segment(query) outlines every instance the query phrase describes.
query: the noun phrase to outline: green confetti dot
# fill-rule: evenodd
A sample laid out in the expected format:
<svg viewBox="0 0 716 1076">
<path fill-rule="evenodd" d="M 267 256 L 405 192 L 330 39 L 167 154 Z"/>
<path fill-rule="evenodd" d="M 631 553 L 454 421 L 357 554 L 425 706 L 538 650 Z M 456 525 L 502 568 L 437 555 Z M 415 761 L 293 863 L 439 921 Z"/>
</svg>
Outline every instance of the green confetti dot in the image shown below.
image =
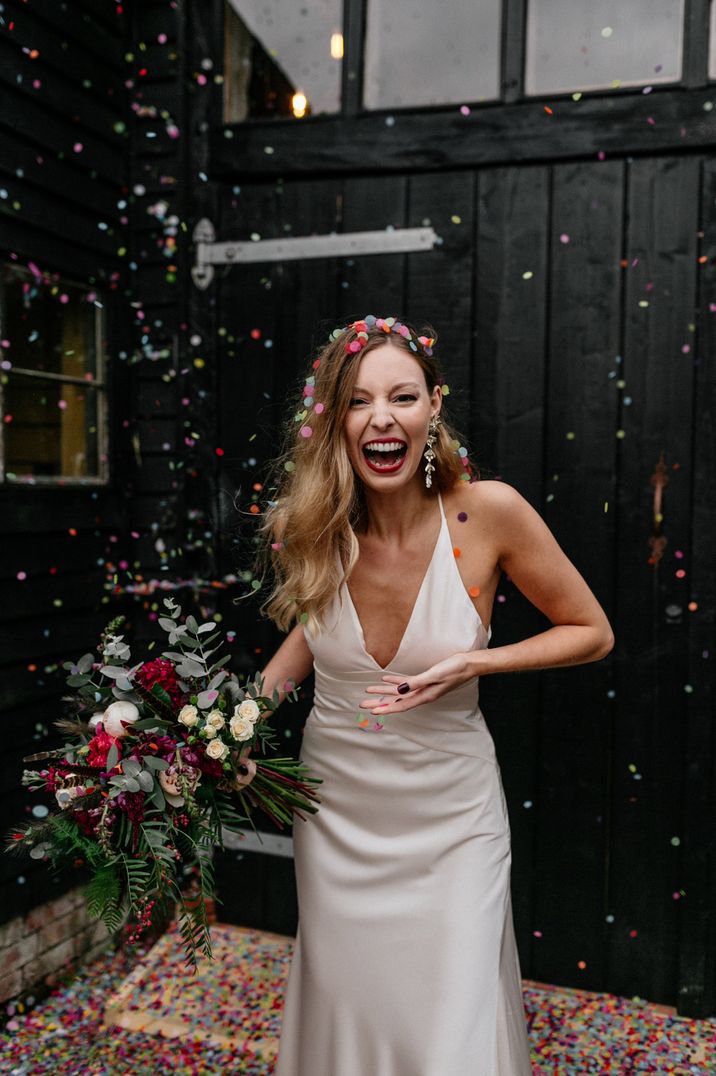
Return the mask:
<svg viewBox="0 0 716 1076">
<path fill-rule="evenodd" d="M 289 473 L 295 471 L 295 466 L 294 462 L 289 460 L 284 463 L 284 469 Z"/>
<path fill-rule="evenodd" d="M 300 614 L 298 618 L 299 622 L 304 624 L 307 623 L 308 619 L 308 614 L 304 612 Z"/>
</svg>

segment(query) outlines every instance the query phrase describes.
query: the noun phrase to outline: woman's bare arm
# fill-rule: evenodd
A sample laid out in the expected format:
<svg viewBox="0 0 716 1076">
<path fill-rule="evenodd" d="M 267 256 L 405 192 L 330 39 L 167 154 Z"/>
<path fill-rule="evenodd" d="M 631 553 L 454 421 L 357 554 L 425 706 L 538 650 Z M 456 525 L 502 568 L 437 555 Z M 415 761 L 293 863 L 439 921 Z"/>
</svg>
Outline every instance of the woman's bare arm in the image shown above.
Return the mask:
<svg viewBox="0 0 716 1076">
<path fill-rule="evenodd" d="M 550 620 L 553 626 L 545 631 L 522 641 L 488 650 L 473 651 L 469 656 L 474 675 L 574 665 L 599 660 L 612 650 L 614 639 L 607 617 L 584 579 L 562 550 L 542 518 L 517 491 L 504 483 L 491 483 L 489 494 L 490 525 L 495 537 L 499 565 L 526 598 Z"/>
<path fill-rule="evenodd" d="M 261 673 L 264 680 L 263 694 L 271 696 L 275 688 L 279 693 L 279 702 L 283 701 L 287 692 L 302 682 L 309 674 L 313 666 L 313 655 L 306 641 L 303 625 L 299 624 L 292 629 Z"/>
</svg>

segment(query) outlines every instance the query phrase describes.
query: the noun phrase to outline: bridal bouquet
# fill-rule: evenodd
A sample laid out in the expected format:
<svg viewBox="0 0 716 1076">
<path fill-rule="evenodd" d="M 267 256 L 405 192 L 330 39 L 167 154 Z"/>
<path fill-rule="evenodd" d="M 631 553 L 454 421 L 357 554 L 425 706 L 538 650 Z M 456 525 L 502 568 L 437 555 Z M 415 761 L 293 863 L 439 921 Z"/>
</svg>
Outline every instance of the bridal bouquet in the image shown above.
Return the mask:
<svg viewBox="0 0 716 1076">
<path fill-rule="evenodd" d="M 60 865 L 85 863 L 92 872 L 86 895 L 89 912 L 104 921 L 111 933 L 128 923 L 131 941 L 174 901 L 178 902 L 180 927 L 189 964 L 196 969 L 199 952 L 212 956 L 206 902 L 214 897 L 212 853 L 215 846 L 223 847 L 222 829 L 235 830 L 247 822 L 256 830 L 251 813 L 259 808 L 280 828 L 304 811 L 317 812 L 316 778 L 308 775 L 305 765 L 292 758 L 266 757 L 277 742 L 267 719 L 279 703 L 277 690 L 269 697 L 262 695 L 263 682 L 257 677 L 241 686 L 236 676 L 224 669 L 230 655 L 218 656 L 220 633 L 213 622 L 200 624 L 191 615 L 181 619 L 181 608 L 171 599 L 164 599 L 167 614 L 159 618 L 159 626 L 168 633 L 168 647 L 159 658 L 131 664 L 130 646 L 120 631 L 124 618 L 113 621 L 101 636 L 98 655 L 90 653 L 67 665 L 72 716 L 55 722 L 67 740 L 62 748 L 30 755 L 24 761 L 50 760 L 43 769 L 23 771 L 23 785 L 54 794 L 58 809 L 9 833 L 6 848 Z M 186 900 L 177 881 L 181 867 L 194 870 L 199 884 L 199 900 Z"/>
</svg>

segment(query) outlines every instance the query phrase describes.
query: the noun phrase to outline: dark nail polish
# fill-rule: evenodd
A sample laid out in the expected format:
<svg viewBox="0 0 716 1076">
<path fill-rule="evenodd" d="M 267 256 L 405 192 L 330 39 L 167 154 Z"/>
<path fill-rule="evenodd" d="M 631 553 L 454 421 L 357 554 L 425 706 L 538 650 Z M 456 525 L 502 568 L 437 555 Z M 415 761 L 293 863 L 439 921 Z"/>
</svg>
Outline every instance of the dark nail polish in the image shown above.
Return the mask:
<svg viewBox="0 0 716 1076">
<path fill-rule="evenodd" d="M 239 774 L 240 772 L 243 776 L 244 775 L 248 774 L 248 768 L 245 764 L 241 764 L 237 767 Z"/>
<path fill-rule="evenodd" d="M 403 694 L 407 693 L 410 689 L 409 684 L 406 682 L 399 684 L 397 688 L 398 693 Z"/>
</svg>

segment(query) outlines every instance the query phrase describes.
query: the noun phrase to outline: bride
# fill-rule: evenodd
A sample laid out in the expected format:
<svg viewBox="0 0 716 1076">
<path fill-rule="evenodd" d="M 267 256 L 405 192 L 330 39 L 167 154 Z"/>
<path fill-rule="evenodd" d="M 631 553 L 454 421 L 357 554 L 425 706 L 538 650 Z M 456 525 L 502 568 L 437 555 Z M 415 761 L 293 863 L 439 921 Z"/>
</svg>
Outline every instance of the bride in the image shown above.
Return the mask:
<svg viewBox="0 0 716 1076">
<path fill-rule="evenodd" d="M 300 411 L 290 417 L 289 447 L 277 462 L 277 491 L 263 524 L 276 582 L 262 610 L 288 635 L 262 672 L 266 690 L 284 693 L 315 670 L 314 704 L 304 727 L 300 757 L 322 781 L 320 811 L 294 824 L 294 852 L 300 923 L 286 993 L 276 1076 L 527 1076 L 531 1069 L 510 898 L 510 830 L 499 767 L 478 699 L 478 678 L 492 674 L 577 664 L 602 659 L 614 645 L 609 623 L 594 595 L 541 519 L 515 489 L 500 481 L 471 480 L 470 464 L 446 413 L 433 339 L 398 319 L 367 316 L 333 332 L 306 381 Z M 489 648 L 494 597 L 502 571 L 551 622 L 549 629 L 510 645 Z"/>
</svg>

